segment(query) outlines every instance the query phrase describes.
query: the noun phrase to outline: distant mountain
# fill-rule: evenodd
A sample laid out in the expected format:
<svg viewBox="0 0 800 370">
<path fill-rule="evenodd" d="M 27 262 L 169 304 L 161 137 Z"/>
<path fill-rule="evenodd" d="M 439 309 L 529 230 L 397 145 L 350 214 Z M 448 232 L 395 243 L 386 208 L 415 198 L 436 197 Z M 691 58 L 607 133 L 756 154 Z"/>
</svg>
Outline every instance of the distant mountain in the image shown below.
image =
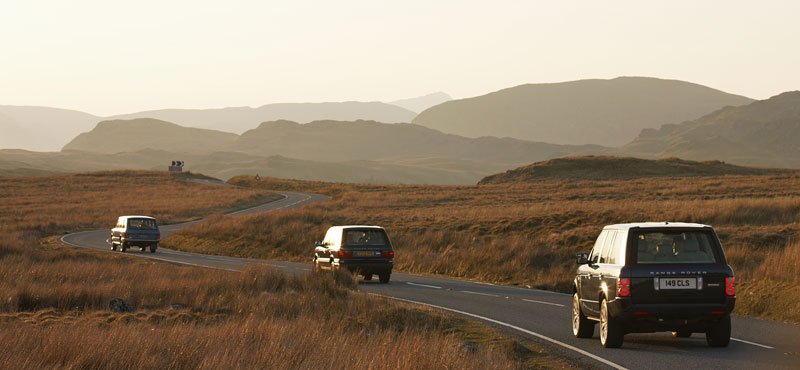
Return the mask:
<svg viewBox="0 0 800 370">
<path fill-rule="evenodd" d="M 228 132 L 239 133 L 255 128 L 262 122 L 276 120 L 289 120 L 303 123 L 319 120 L 329 119 L 334 120 L 357 120 L 361 119 L 372 120 L 389 123 L 411 122 L 417 113 L 401 107 L 381 102 L 352 102 L 302 103 L 285 103 L 264 105 L 258 108 L 242 107 L 236 107 L 216 109 L 174 109 L 156 110 L 113 116 L 114 119 L 153 118 L 171 122 L 185 126 L 219 130 Z"/>
<path fill-rule="evenodd" d="M 469 137 L 490 136 L 506 137 L 559 144 L 596 144 L 608 146 L 622 145 L 632 140 L 639 131 L 646 128 L 656 128 L 664 124 L 694 119 L 725 106 L 737 106 L 751 103 L 752 99 L 727 93 L 688 82 L 641 77 L 621 77 L 609 80 L 594 79 L 559 83 L 521 85 L 477 97 L 446 102 L 423 111 L 412 122 L 445 132 Z"/>
<path fill-rule="evenodd" d="M 66 142 L 80 133 L 91 129 L 101 118 L 87 113 L 71 110 L 33 106 L 18 106 L 0 105 L 0 144 L 0 148 L 22 148 L 30 150 L 47 151 L 55 151 L 60 149 Z"/>
<path fill-rule="evenodd" d="M 423 158 L 448 158 L 506 165 L 523 163 L 575 153 L 600 153 L 608 149 L 597 146 L 567 146 L 505 138 L 486 137 L 473 139 L 449 134 L 414 124 L 387 124 L 371 121 L 342 122 L 338 121 L 317 121 L 305 124 L 288 121 L 263 122 L 258 128 L 246 132 L 226 150 L 266 156 L 279 155 L 300 159 L 326 161 L 373 160 L 407 160 Z"/>
<path fill-rule="evenodd" d="M 697 162 L 672 158 L 657 160 L 602 156 L 584 156 L 553 159 L 536 163 L 486 177 L 480 181 L 478 185 L 521 183 L 547 179 L 615 180 L 651 177 L 685 177 L 735 175 L 771 175 L 793 173 L 799 173 L 795 170 L 756 168 L 737 166 L 718 161 Z"/>
<path fill-rule="evenodd" d="M 260 173 L 265 176 L 348 182 L 449 184 L 473 184 L 483 176 L 534 161 L 578 153 L 604 153 L 610 149 L 597 146 L 569 146 L 530 142 L 515 139 L 490 137 L 471 139 L 448 134 L 413 124 L 387 124 L 371 121 L 342 122 L 338 121 L 317 121 L 306 124 L 284 121 L 267 122 L 241 135 L 181 126 L 168 122 L 152 119 L 102 121 L 92 130 L 77 137 L 58 153 L 40 153 L 21 150 L 0 150 L 0 176 L 19 173 L 76 172 L 112 169 L 149 169 L 164 170 L 172 160 L 184 160 L 189 170 L 223 178 L 244 174 Z"/>
<path fill-rule="evenodd" d="M 133 152 L 145 149 L 161 150 L 175 152 L 210 152 L 234 142 L 239 135 L 225 132 L 180 126 L 176 124 L 155 119 L 148 119 L 120 120 L 114 120 L 99 122 L 95 128 L 76 137 L 62 149 L 66 151 L 74 150 L 103 153 L 110 153 Z"/>
<path fill-rule="evenodd" d="M 437 92 L 415 98 L 403 99 L 390 102 L 388 104 L 399 106 L 414 112 L 421 112 L 429 108 L 453 99 L 447 94 L 443 92 Z"/>
<path fill-rule="evenodd" d="M 724 108 L 698 119 L 677 124 L 664 125 L 658 130 L 643 130 L 636 139 L 620 149 L 632 155 L 653 157 L 674 156 L 690 159 L 717 159 L 740 164 L 800 168 L 800 90 L 784 93 L 762 101 L 757 101 L 745 106 Z"/>
</svg>

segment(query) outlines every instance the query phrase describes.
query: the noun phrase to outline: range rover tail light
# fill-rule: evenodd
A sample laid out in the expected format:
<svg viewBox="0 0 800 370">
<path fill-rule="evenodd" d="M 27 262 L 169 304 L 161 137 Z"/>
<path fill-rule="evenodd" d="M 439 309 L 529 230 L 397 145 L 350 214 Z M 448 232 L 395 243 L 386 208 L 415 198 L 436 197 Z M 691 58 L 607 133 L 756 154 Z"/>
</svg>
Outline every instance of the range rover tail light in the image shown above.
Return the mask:
<svg viewBox="0 0 800 370">
<path fill-rule="evenodd" d="M 395 252 L 393 251 L 382 251 L 381 253 L 382 257 L 388 258 L 389 259 L 393 259 L 395 254 Z"/>
<path fill-rule="evenodd" d="M 625 297 L 631 296 L 630 295 L 630 279 L 628 278 L 619 278 L 617 282 L 618 292 L 617 290 L 618 296 Z"/>
<path fill-rule="evenodd" d="M 729 276 L 725 278 L 725 292 L 727 296 L 734 296 L 735 294 L 735 277 L 731 276 Z"/>
</svg>

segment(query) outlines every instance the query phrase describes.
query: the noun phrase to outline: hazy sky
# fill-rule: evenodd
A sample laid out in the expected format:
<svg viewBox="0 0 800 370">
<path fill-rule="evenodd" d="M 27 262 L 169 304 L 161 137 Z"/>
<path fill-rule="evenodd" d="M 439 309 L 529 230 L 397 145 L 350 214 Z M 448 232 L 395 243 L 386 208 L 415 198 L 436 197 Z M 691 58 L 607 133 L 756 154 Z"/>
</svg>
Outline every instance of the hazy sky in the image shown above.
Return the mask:
<svg viewBox="0 0 800 370">
<path fill-rule="evenodd" d="M 0 104 L 56 106 L 103 115 L 170 107 L 190 108 L 259 105 L 277 102 L 376 100 L 388 101 L 442 90 L 457 98 L 478 95 L 519 84 L 634 75 L 686 80 L 754 98 L 765 98 L 784 91 L 800 89 L 800 1 L 678 1 L 444 1 L 438 0 L 366 1 L 226 1 L 0 0 Z"/>
</svg>

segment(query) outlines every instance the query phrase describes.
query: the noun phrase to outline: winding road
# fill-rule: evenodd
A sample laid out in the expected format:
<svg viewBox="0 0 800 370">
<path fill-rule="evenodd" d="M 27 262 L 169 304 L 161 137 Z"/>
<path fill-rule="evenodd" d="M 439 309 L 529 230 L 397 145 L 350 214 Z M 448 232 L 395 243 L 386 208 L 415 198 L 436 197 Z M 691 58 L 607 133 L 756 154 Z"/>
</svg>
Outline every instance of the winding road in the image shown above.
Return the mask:
<svg viewBox="0 0 800 370">
<path fill-rule="evenodd" d="M 573 337 L 570 324 L 571 295 L 546 291 L 505 286 L 452 278 L 416 275 L 394 272 L 390 284 L 380 284 L 375 281 L 363 281 L 358 285 L 361 291 L 405 302 L 426 305 L 487 322 L 509 333 L 541 344 L 557 354 L 570 358 L 582 368 L 674 369 L 678 367 L 689 369 L 800 369 L 800 326 L 771 321 L 740 317 L 733 317 L 731 345 L 726 348 L 707 347 L 704 335 L 696 334 L 687 339 L 673 338 L 670 333 L 630 334 L 625 336 L 625 342 L 622 349 L 605 349 L 600 344 L 596 330 L 594 339 L 578 339 Z M 237 271 L 252 263 L 263 263 L 293 274 L 308 273 L 311 264 L 294 262 L 260 260 L 189 253 L 160 248 L 157 253 L 130 251 L 126 255 L 154 259 L 181 264 Z M 283 199 L 230 214 L 249 214 L 303 206 L 311 202 L 327 200 L 326 196 L 289 192 L 277 192 L 283 195 Z M 65 235 L 60 239 L 67 245 L 111 252 L 106 241 L 108 230 L 96 230 Z M 161 226 L 163 238 L 179 229 L 202 221 Z M 401 245 L 397 253 L 404 253 Z"/>
</svg>

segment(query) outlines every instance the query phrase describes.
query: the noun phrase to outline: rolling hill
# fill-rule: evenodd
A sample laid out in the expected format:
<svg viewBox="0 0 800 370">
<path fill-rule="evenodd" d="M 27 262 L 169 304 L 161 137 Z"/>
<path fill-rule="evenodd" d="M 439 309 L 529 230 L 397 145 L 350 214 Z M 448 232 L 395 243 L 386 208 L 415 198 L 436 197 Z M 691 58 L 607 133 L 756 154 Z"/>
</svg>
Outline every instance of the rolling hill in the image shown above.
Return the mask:
<svg viewBox="0 0 800 370">
<path fill-rule="evenodd" d="M 417 113 L 421 112 L 429 108 L 451 100 L 453 98 L 444 92 L 437 92 L 414 98 L 403 99 L 389 102 L 389 104 L 396 105 Z"/>
<path fill-rule="evenodd" d="M 246 132 L 227 150 L 267 156 L 281 155 L 293 158 L 326 161 L 369 160 L 406 160 L 422 158 L 448 158 L 489 163 L 518 164 L 575 153 L 602 153 L 606 148 L 595 146 L 569 146 L 493 137 L 469 138 L 449 134 L 414 124 L 387 124 L 371 121 L 344 122 L 340 121 L 317 121 L 305 124 L 288 121 L 263 122 L 258 128 Z"/>
<path fill-rule="evenodd" d="M 620 149 L 626 153 L 637 156 L 653 157 L 678 156 L 683 158 L 699 160 L 715 159 L 747 165 L 800 168 L 800 90 L 784 93 L 763 101 L 757 101 L 745 106 L 724 108 L 695 120 L 676 124 L 663 125 L 659 130 L 643 130 L 637 138 Z"/>
<path fill-rule="evenodd" d="M 525 163 L 577 153 L 602 153 L 609 149 L 596 146 L 569 146 L 530 142 L 507 138 L 466 138 L 448 134 L 413 124 L 387 124 L 371 121 L 342 122 L 338 121 L 319 121 L 303 124 L 287 121 L 267 122 L 241 135 L 188 127 L 154 119 L 103 121 L 94 129 L 77 137 L 58 153 L 41 153 L 19 150 L 0 150 L 0 175 L 31 173 L 35 171 L 76 172 L 109 169 L 150 169 L 163 170 L 173 159 L 187 162 L 187 170 L 224 178 L 242 174 L 259 173 L 266 176 L 331 181 L 386 183 L 473 184 L 484 176 Z"/>
<path fill-rule="evenodd" d="M 478 185 L 521 183 L 546 179 L 595 180 L 614 180 L 653 177 L 685 177 L 735 175 L 773 175 L 793 173 L 800 173 L 796 170 L 759 168 L 737 166 L 718 161 L 697 162 L 673 158 L 654 160 L 626 157 L 596 156 L 586 156 L 582 157 L 570 157 L 553 159 L 535 163 L 483 178 Z"/>
<path fill-rule="evenodd" d="M 180 125 L 238 133 L 255 128 L 262 122 L 276 120 L 290 120 L 304 123 L 322 119 L 343 120 L 356 120 L 361 119 L 374 120 L 387 123 L 409 122 L 416 116 L 416 112 L 390 104 L 379 102 L 351 102 L 301 103 L 289 103 L 269 104 L 257 108 L 245 107 L 236 107 L 216 109 L 170 109 L 146 111 L 115 116 L 110 118 L 117 119 L 153 118 L 175 123 Z"/>
<path fill-rule="evenodd" d="M 67 151 L 72 150 L 101 153 L 110 153 L 133 152 L 145 149 L 151 149 L 175 152 L 212 152 L 233 142 L 237 139 L 238 135 L 225 132 L 180 126 L 172 123 L 154 119 L 148 119 L 120 120 L 101 121 L 93 130 L 80 134 L 64 146 L 63 150 Z"/>
<path fill-rule="evenodd" d="M 86 113 L 72 110 L 35 106 L 20 106 L 0 105 L 0 148 L 16 148 L 41 151 L 57 151 L 69 140 L 82 132 L 89 130 L 103 118 Z"/>
<path fill-rule="evenodd" d="M 448 133 L 470 137 L 491 136 L 506 137 L 559 144 L 595 144 L 609 146 L 619 146 L 629 142 L 644 128 L 655 128 L 665 124 L 695 119 L 725 106 L 737 106 L 749 103 L 753 100 L 688 82 L 641 77 L 620 77 L 608 80 L 595 79 L 556 83 L 520 85 L 481 96 L 445 102 L 421 112 L 412 122 Z"/>
</svg>

